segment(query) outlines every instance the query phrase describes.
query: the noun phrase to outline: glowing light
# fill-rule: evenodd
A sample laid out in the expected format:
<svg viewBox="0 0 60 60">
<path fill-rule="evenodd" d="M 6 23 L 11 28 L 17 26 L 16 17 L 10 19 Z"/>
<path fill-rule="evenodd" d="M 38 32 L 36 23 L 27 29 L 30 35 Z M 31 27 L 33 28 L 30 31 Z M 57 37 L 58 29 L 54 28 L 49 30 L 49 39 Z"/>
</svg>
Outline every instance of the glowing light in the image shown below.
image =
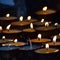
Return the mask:
<svg viewBox="0 0 60 60">
<path fill-rule="evenodd" d="M 14 42 L 17 43 L 18 41 L 18 39 L 15 39 Z"/>
<path fill-rule="evenodd" d="M 44 22 L 44 19 L 41 19 L 41 22 Z"/>
<path fill-rule="evenodd" d="M 30 28 L 33 29 L 33 23 L 30 23 Z"/>
<path fill-rule="evenodd" d="M 10 16 L 9 12 L 7 15 L 6 13 L 6 17 L 10 17 Z"/>
<path fill-rule="evenodd" d="M 31 20 L 31 16 L 29 16 L 28 15 L 27 20 Z"/>
<path fill-rule="evenodd" d="M 48 27 L 49 26 L 49 22 L 45 22 L 45 26 Z"/>
<path fill-rule="evenodd" d="M 0 26 L 0 30 L 2 30 L 2 26 Z"/>
<path fill-rule="evenodd" d="M 47 10 L 47 6 L 44 6 L 42 10 L 45 11 Z"/>
<path fill-rule="evenodd" d="M 53 39 L 54 44 L 55 43 L 57 38 L 57 36 L 54 36 Z"/>
<path fill-rule="evenodd" d="M 23 21 L 23 16 L 20 16 L 19 21 Z"/>
<path fill-rule="evenodd" d="M 41 39 L 41 36 L 43 35 L 39 34 L 38 35 L 38 39 Z"/>
<path fill-rule="evenodd" d="M 10 23 L 6 28 L 8 31 L 10 29 L 11 25 Z"/>
<path fill-rule="evenodd" d="M 46 49 L 49 49 L 49 45 L 48 42 L 45 46 Z"/>
</svg>

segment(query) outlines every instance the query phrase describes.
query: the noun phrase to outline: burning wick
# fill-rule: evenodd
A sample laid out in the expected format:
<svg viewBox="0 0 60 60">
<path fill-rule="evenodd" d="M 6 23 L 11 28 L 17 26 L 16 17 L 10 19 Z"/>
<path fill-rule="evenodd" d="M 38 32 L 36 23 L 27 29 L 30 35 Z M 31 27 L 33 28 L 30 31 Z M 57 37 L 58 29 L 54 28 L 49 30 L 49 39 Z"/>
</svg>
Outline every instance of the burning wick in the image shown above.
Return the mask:
<svg viewBox="0 0 60 60">
<path fill-rule="evenodd" d="M 2 36 L 3 41 L 5 38 L 5 36 Z"/>
<path fill-rule="evenodd" d="M 53 38 L 53 42 L 55 45 L 57 37 L 58 36 L 54 36 Z"/>
<path fill-rule="evenodd" d="M 33 23 L 30 23 L 30 28 L 33 29 Z"/>
<path fill-rule="evenodd" d="M 48 27 L 49 25 L 49 23 L 47 22 L 45 22 L 45 27 Z"/>
<path fill-rule="evenodd" d="M 15 39 L 14 42 L 17 43 L 18 41 L 18 39 Z"/>
<path fill-rule="evenodd" d="M 19 21 L 23 21 L 23 16 L 20 16 Z"/>
<path fill-rule="evenodd" d="M 29 16 L 28 15 L 27 20 L 31 20 L 31 16 Z"/>
<path fill-rule="evenodd" d="M 48 42 L 45 46 L 46 49 L 49 49 L 49 45 Z"/>
<path fill-rule="evenodd" d="M 6 17 L 10 17 L 10 16 L 9 12 L 7 15 L 6 13 Z"/>
<path fill-rule="evenodd" d="M 47 10 L 47 6 L 45 6 L 45 8 L 44 6 L 42 10 L 45 11 Z"/>
<path fill-rule="evenodd" d="M 44 19 L 41 19 L 41 22 L 44 22 Z"/>
<path fill-rule="evenodd" d="M 38 40 L 41 40 L 41 34 L 38 34 Z"/>
<path fill-rule="evenodd" d="M 2 30 L 2 26 L 0 26 L 0 30 Z"/>
</svg>

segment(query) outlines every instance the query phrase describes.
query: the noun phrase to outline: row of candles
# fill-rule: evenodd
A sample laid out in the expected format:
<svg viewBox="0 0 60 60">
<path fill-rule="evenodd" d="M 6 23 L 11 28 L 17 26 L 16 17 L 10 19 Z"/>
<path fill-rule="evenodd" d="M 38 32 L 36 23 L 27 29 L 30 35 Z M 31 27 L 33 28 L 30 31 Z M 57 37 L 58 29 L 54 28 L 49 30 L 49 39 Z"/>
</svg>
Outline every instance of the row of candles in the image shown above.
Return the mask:
<svg viewBox="0 0 60 60">
<path fill-rule="evenodd" d="M 53 39 L 53 44 L 57 43 L 56 42 L 57 36 L 54 36 Z M 37 39 L 40 40 L 42 39 L 42 35 L 40 34 L 38 34 Z M 45 45 L 46 50 L 47 49 L 49 49 L 49 44 L 47 42 Z M 32 48 L 32 43 L 30 39 L 29 38 L 30 48 Z M 17 43 L 18 41 L 18 39 L 14 39 L 14 43 Z M 2 40 L 5 40 L 6 39 L 5 36 L 2 36 Z M 2 43 L 2 45 L 3 45 L 3 44 Z"/>
</svg>

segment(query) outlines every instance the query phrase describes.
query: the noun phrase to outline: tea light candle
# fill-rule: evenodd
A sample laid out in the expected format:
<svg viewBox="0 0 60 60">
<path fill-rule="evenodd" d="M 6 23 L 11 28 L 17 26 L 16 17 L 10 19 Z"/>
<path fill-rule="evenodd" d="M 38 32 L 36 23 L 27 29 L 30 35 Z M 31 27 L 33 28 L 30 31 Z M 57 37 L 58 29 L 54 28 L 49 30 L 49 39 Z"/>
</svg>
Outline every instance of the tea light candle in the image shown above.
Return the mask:
<svg viewBox="0 0 60 60">
<path fill-rule="evenodd" d="M 6 17 L 10 17 L 10 16 L 9 12 L 7 15 L 6 13 Z"/>
<path fill-rule="evenodd" d="M 48 27 L 49 25 L 49 23 L 47 22 L 45 22 L 45 27 Z"/>
<path fill-rule="evenodd" d="M 53 39 L 53 43 L 56 43 L 57 36 L 54 36 Z"/>
<path fill-rule="evenodd" d="M 5 36 L 2 36 L 3 41 L 5 38 Z"/>
<path fill-rule="evenodd" d="M 38 40 L 42 39 L 41 38 L 41 34 L 38 34 Z"/>
<path fill-rule="evenodd" d="M 45 46 L 46 49 L 49 49 L 49 45 L 48 42 Z"/>
<path fill-rule="evenodd" d="M 47 6 L 44 6 L 42 10 L 45 11 L 47 10 Z"/>
<path fill-rule="evenodd" d="M 30 23 L 30 28 L 33 29 L 33 23 Z"/>
<path fill-rule="evenodd" d="M 11 25 L 10 23 L 6 28 L 8 31 L 10 29 Z"/>
<path fill-rule="evenodd" d="M 31 20 L 31 16 L 29 16 L 28 15 L 27 20 Z"/>
<path fill-rule="evenodd" d="M 44 19 L 41 19 L 41 22 L 44 22 Z"/>
<path fill-rule="evenodd" d="M 0 26 L 0 30 L 2 30 L 2 26 Z"/>
<path fill-rule="evenodd" d="M 19 21 L 23 21 L 23 16 L 20 16 Z"/>
<path fill-rule="evenodd" d="M 14 42 L 17 43 L 18 41 L 18 39 L 15 39 Z"/>
</svg>

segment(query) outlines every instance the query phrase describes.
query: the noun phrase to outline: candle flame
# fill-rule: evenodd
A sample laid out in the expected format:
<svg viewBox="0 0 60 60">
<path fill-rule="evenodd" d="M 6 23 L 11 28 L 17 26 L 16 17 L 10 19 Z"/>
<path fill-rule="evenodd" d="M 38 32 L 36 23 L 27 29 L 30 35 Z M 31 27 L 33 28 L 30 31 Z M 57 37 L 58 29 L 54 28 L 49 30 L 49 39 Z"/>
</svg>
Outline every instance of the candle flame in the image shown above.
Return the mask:
<svg viewBox="0 0 60 60">
<path fill-rule="evenodd" d="M 6 28 L 8 31 L 10 29 L 11 25 L 10 23 Z"/>
<path fill-rule="evenodd" d="M 45 11 L 47 10 L 47 6 L 44 6 L 42 10 Z"/>
<path fill-rule="evenodd" d="M 5 36 L 2 36 L 2 39 L 5 39 Z"/>
<path fill-rule="evenodd" d="M 53 24 L 56 26 L 59 24 L 57 23 Z"/>
<path fill-rule="evenodd" d="M 41 39 L 42 35 L 40 34 L 38 34 L 38 39 Z"/>
<path fill-rule="evenodd" d="M 9 12 L 7 15 L 6 13 L 6 17 L 10 17 L 10 16 Z"/>
<path fill-rule="evenodd" d="M 53 38 L 53 42 L 56 42 L 57 36 L 54 36 Z"/>
<path fill-rule="evenodd" d="M 49 27 L 47 26 L 49 26 L 49 22 L 45 22 L 45 26 Z"/>
<path fill-rule="evenodd" d="M 44 22 L 44 19 L 41 19 L 41 22 Z"/>
<path fill-rule="evenodd" d="M 31 16 L 29 16 L 28 15 L 27 20 L 31 20 Z"/>
<path fill-rule="evenodd" d="M 20 16 L 19 21 L 23 21 L 23 16 Z"/>
<path fill-rule="evenodd" d="M 14 42 L 17 43 L 18 41 L 18 39 L 15 39 Z"/>
<path fill-rule="evenodd" d="M 0 30 L 2 30 L 2 26 L 0 26 Z"/>
<path fill-rule="evenodd" d="M 33 29 L 33 23 L 30 23 L 30 28 Z"/>
<path fill-rule="evenodd" d="M 49 48 L 49 44 L 47 43 L 46 42 L 45 48 L 48 49 Z"/>
</svg>

